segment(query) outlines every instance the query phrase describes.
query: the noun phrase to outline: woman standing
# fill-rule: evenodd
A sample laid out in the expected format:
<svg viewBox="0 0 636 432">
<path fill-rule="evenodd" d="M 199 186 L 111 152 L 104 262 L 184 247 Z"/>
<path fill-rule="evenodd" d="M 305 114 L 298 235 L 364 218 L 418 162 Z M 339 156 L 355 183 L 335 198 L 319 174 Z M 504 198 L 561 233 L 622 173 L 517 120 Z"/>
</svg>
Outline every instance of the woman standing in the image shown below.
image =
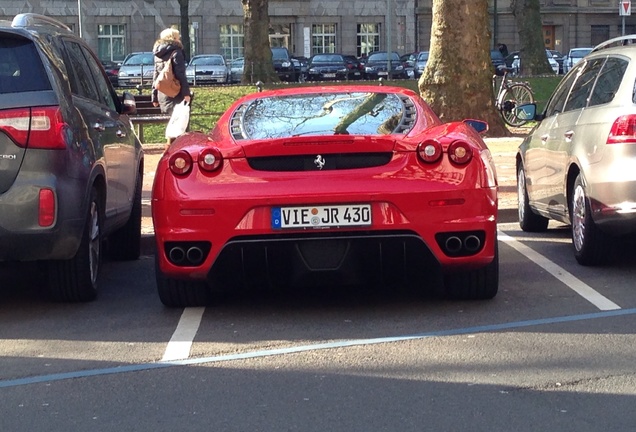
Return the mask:
<svg viewBox="0 0 636 432">
<path fill-rule="evenodd" d="M 180 32 L 174 28 L 169 28 L 162 31 L 159 38 L 155 43 L 153 49 L 154 57 L 154 67 L 153 82 L 155 82 L 159 73 L 163 70 L 165 62 L 172 61 L 173 73 L 180 83 L 180 93 L 173 97 L 170 97 L 160 92 L 153 87 L 152 94 L 152 100 L 153 106 L 160 106 L 162 113 L 171 114 L 175 105 L 185 101 L 188 105 L 191 99 L 191 95 L 186 76 L 186 62 L 182 44 L 180 38 Z M 166 151 L 174 139 L 175 138 L 167 138 Z"/>
</svg>

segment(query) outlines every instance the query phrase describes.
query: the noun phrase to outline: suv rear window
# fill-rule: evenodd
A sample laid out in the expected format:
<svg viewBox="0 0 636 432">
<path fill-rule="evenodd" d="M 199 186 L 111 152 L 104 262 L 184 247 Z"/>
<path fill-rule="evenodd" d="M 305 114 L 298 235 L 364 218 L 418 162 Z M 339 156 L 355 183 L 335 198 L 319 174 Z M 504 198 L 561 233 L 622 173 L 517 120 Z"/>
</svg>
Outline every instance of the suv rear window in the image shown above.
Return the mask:
<svg viewBox="0 0 636 432">
<path fill-rule="evenodd" d="M 32 42 L 26 39 L 6 37 L 6 35 L 0 35 L 0 78 L 0 94 L 5 93 L 27 92 L 34 91 L 51 90 L 51 85 L 41 62 L 37 50 Z"/>
</svg>

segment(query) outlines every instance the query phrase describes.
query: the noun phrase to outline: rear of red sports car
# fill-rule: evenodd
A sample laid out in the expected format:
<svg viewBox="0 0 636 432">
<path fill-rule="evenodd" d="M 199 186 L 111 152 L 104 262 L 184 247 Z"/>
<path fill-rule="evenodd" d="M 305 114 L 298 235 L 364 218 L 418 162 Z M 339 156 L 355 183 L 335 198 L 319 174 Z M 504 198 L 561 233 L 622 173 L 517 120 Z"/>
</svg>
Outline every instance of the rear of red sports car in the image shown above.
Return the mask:
<svg viewBox="0 0 636 432">
<path fill-rule="evenodd" d="M 496 176 L 490 153 L 477 132 L 465 122 L 443 124 L 418 95 L 402 88 L 374 86 L 295 88 L 256 93 L 240 99 L 224 114 L 210 134 L 190 133 L 178 138 L 158 164 L 152 195 L 152 212 L 157 245 L 156 275 L 160 300 L 168 306 L 205 305 L 211 292 L 256 287 L 295 287 L 369 283 L 411 285 L 424 289 L 441 283 L 449 297 L 487 300 L 496 295 L 498 287 L 498 264 L 496 230 L 497 198 Z"/>
</svg>

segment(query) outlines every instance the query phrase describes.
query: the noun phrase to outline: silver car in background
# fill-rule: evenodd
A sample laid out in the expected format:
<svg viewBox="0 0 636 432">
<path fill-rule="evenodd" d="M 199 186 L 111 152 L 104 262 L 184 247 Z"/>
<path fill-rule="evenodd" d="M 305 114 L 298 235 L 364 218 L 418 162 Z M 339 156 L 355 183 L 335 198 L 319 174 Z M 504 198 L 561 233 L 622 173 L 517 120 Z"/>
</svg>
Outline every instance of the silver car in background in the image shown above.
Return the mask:
<svg viewBox="0 0 636 432">
<path fill-rule="evenodd" d="M 422 51 L 417 54 L 416 62 L 415 60 L 414 76 L 417 80 L 422 75 L 427 64 L 429 57 L 429 52 L 427 51 Z"/>
<path fill-rule="evenodd" d="M 577 63 L 556 88 L 542 114 L 536 115 L 536 105 L 532 104 L 519 107 L 528 117 L 540 121 L 522 143 L 517 154 L 517 183 L 520 227 L 525 231 L 542 231 L 547 229 L 549 220 L 554 220 L 571 225 L 571 234 L 575 258 L 581 265 L 594 265 L 606 263 L 611 258 L 619 239 L 636 234 L 636 97 L 634 93 L 636 78 L 636 45 L 621 45 L 627 42 L 635 43 L 636 35 L 612 39 L 595 47 L 592 52 Z"/>
<path fill-rule="evenodd" d="M 192 85 L 196 85 L 216 83 L 227 83 L 230 78 L 230 70 L 226 63 L 225 58 L 219 54 L 202 54 L 193 56 L 186 69 L 186 75 L 188 83 Z"/>
<path fill-rule="evenodd" d="M 232 60 L 229 65 L 230 71 L 230 83 L 240 83 L 243 75 L 244 67 L 244 58 L 240 57 Z"/>
<path fill-rule="evenodd" d="M 151 52 L 136 52 L 127 55 L 124 60 L 119 70 L 118 83 L 120 87 L 134 87 L 138 85 L 151 85 L 154 71 L 154 54 Z"/>
<path fill-rule="evenodd" d="M 585 47 L 583 48 L 574 48 L 570 49 L 568 53 L 565 57 L 563 61 L 563 68 L 565 74 L 574 67 L 574 65 L 593 50 L 593 47 Z"/>
</svg>

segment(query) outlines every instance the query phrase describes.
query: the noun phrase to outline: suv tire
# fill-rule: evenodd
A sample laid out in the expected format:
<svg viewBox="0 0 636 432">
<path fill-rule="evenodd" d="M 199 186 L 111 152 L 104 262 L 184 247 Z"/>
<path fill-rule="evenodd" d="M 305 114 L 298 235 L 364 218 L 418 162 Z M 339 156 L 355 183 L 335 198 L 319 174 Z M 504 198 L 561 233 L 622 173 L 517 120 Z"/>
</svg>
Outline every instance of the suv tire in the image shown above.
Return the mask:
<svg viewBox="0 0 636 432">
<path fill-rule="evenodd" d="M 70 302 L 82 302 L 94 300 L 97 296 L 97 280 L 102 260 L 102 229 L 103 211 L 97 190 L 92 188 L 83 234 L 79 247 L 74 257 L 68 260 L 56 260 L 48 262 L 49 287 L 52 298 L 57 301 Z"/>
</svg>

